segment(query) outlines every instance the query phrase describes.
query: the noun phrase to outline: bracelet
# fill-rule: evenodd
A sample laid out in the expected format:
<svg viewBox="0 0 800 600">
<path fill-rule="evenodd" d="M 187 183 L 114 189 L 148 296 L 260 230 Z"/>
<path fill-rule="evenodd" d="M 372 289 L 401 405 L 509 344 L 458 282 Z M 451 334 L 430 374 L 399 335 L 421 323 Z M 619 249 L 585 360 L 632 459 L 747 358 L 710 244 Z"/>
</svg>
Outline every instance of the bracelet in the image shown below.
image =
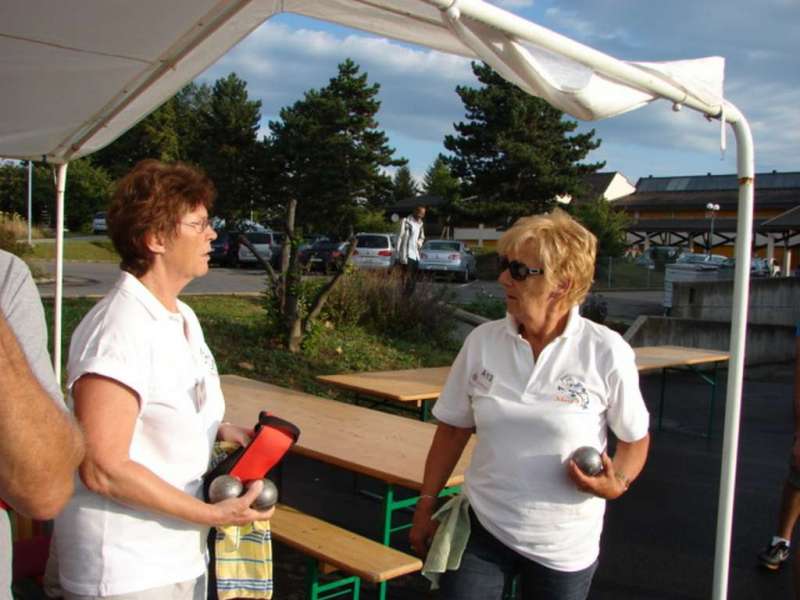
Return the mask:
<svg viewBox="0 0 800 600">
<path fill-rule="evenodd" d="M 438 496 L 427 494 L 420 494 L 419 496 L 419 500 L 421 500 L 425 498 L 429 498 L 435 500 L 433 501 L 438 501 Z"/>
<path fill-rule="evenodd" d="M 630 484 L 630 480 L 623 472 L 615 471 L 615 478 L 622 483 L 625 491 L 628 491 Z"/>
</svg>

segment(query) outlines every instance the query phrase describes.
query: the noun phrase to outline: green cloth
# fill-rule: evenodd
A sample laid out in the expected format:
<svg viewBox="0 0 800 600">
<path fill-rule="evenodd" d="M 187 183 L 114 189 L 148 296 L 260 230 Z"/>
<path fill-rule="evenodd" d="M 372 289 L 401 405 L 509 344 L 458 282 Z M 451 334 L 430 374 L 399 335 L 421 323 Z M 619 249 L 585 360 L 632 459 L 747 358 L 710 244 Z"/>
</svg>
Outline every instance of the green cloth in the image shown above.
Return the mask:
<svg viewBox="0 0 800 600">
<path fill-rule="evenodd" d="M 439 576 L 447 570 L 457 570 L 460 566 L 461 559 L 470 536 L 469 502 L 466 496 L 462 494 L 454 497 L 442 506 L 432 517 L 440 523 L 435 533 L 422 570 L 422 575 L 431 581 L 431 590 L 439 589 Z"/>
</svg>

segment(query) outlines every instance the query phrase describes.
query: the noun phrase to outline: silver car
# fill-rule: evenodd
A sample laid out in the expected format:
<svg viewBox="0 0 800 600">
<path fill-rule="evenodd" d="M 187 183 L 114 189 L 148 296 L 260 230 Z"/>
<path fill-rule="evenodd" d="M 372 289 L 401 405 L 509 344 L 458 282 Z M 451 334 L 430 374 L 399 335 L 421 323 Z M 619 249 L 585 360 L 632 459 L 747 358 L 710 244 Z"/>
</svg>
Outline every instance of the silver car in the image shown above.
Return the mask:
<svg viewBox="0 0 800 600">
<path fill-rule="evenodd" d="M 271 235 L 265 232 L 248 232 L 244 234 L 262 258 L 266 261 L 270 261 L 272 254 L 271 243 L 272 239 Z M 245 264 L 257 264 L 258 260 L 251 250 L 243 244 L 240 244 L 238 250 L 238 265 L 242 266 Z"/>
<path fill-rule="evenodd" d="M 395 244 L 396 236 L 385 233 L 358 233 L 356 236 L 356 249 L 351 260 L 356 267 L 364 269 L 390 269 L 394 266 L 396 259 Z"/>
<path fill-rule="evenodd" d="M 431 275 L 440 274 L 449 274 L 466 283 L 475 276 L 476 266 L 476 260 L 469 248 L 463 242 L 451 240 L 430 240 L 425 243 L 421 250 L 420 271 Z"/>
</svg>

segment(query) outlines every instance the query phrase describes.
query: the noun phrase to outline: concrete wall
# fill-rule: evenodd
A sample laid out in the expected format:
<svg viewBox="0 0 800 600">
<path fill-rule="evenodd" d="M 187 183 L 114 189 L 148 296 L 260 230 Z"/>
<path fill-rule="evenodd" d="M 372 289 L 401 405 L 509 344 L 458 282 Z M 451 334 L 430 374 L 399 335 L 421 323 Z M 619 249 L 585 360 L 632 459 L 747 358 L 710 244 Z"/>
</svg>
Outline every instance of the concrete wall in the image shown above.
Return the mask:
<svg viewBox="0 0 800 600">
<path fill-rule="evenodd" d="M 767 325 L 792 326 L 800 320 L 800 278 L 751 278 L 748 317 L 748 323 Z M 733 281 L 715 281 L 713 282 L 674 282 L 672 310 L 669 314 L 673 317 L 706 321 L 720 321 L 729 323 L 732 317 Z"/>
<path fill-rule="evenodd" d="M 729 351 L 730 342 L 730 323 L 668 317 L 642 316 L 637 319 L 625 334 L 625 339 L 634 347 L 657 345 L 673 345 Z M 795 357 L 795 331 L 793 326 L 753 324 L 748 323 L 745 356 L 745 364 L 750 365 L 790 361 Z"/>
</svg>

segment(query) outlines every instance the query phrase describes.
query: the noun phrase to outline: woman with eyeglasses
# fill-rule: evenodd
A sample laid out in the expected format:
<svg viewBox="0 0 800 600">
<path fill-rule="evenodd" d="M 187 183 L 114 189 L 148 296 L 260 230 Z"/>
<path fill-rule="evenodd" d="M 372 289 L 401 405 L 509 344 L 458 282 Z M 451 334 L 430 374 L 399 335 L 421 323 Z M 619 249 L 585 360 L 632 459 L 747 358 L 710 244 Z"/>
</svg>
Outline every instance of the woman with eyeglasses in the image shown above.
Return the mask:
<svg viewBox="0 0 800 600">
<path fill-rule="evenodd" d="M 207 274 L 211 241 L 217 237 L 207 217 L 216 193 L 211 181 L 192 166 L 145 160 L 119 181 L 108 214 L 108 232 L 121 259 L 121 275 L 112 290 L 87 314 L 73 334 L 69 354 L 67 387 L 71 404 L 85 434 L 87 450 L 74 496 L 54 524 L 60 584 L 67 600 L 102 598 L 149 600 L 172 599 L 205 600 L 205 546 L 210 526 L 237 525 L 270 518 L 273 511 L 257 511 L 249 508 L 262 486 L 257 482 L 241 497 L 210 505 L 200 498 L 201 483 L 215 439 L 247 444 L 251 436 L 246 430 L 223 422 L 224 402 L 216 366 L 195 313 L 177 297 L 190 280 Z"/>
<path fill-rule="evenodd" d="M 499 600 L 515 579 L 523 599 L 573 600 L 586 599 L 597 564 L 605 503 L 624 494 L 645 465 L 649 442 L 649 416 L 641 396 L 633 350 L 616 332 L 581 317 L 578 307 L 590 289 L 595 268 L 596 238 L 563 210 L 521 219 L 499 239 L 500 277 L 506 296 L 507 318 L 480 325 L 469 335 L 453 365 L 446 384 L 432 411 L 439 423 L 426 462 L 424 481 L 409 538 L 416 553 L 427 557 L 424 573 L 440 585 L 440 600 Z M 461 495 L 452 500 L 433 518 L 440 492 L 473 432 L 477 438 Z M 584 474 L 570 457 L 582 445 L 602 451 L 602 472 L 594 477 Z M 609 428 L 618 440 L 613 458 L 606 453 Z"/>
</svg>

